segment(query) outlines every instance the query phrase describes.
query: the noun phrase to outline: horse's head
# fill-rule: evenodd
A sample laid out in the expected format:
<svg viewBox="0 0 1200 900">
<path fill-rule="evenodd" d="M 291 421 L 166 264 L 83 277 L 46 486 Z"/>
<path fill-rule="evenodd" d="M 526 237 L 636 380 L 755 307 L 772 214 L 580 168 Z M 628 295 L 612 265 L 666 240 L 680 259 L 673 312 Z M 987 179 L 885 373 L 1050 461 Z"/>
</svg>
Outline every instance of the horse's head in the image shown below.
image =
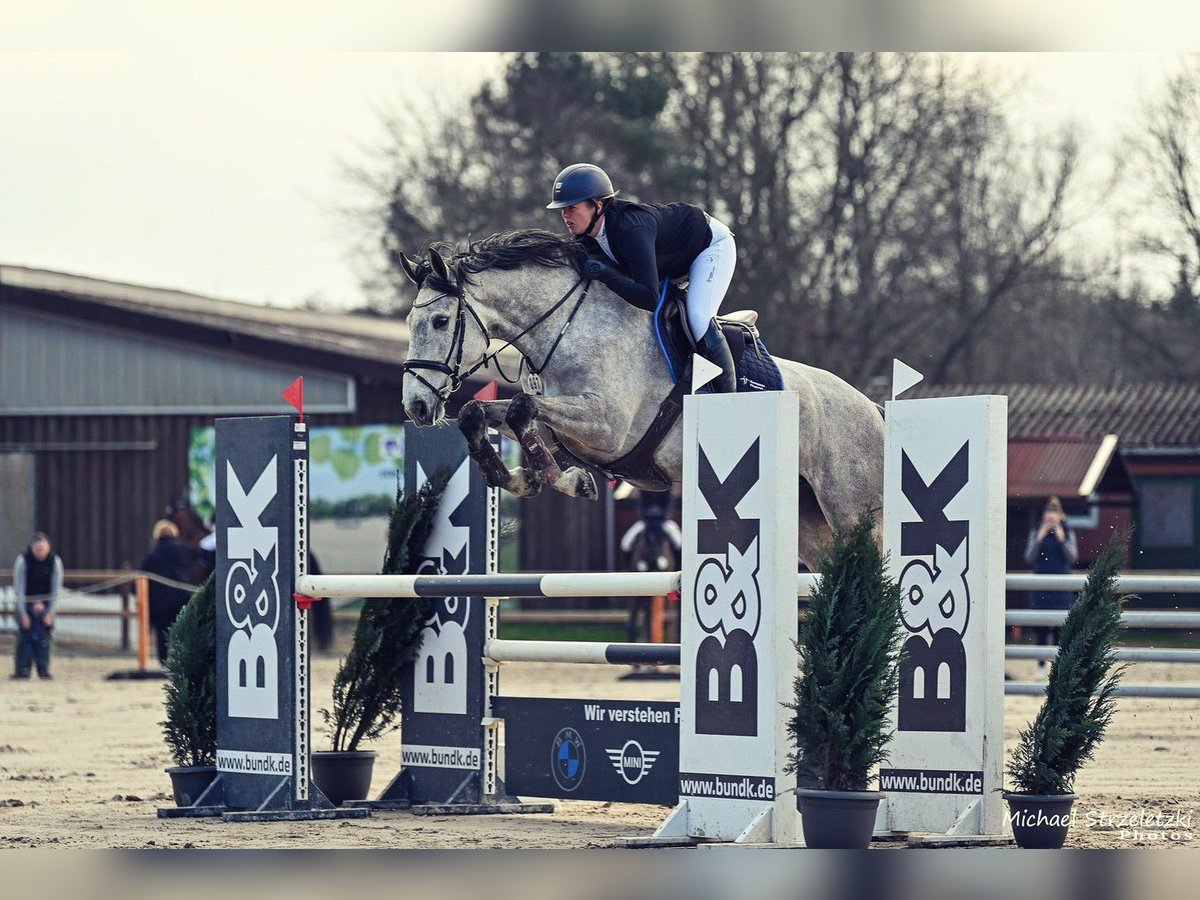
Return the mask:
<svg viewBox="0 0 1200 900">
<path fill-rule="evenodd" d="M 211 533 L 211 529 L 205 524 L 199 513 L 191 504 L 188 498 L 184 497 L 171 501 L 167 506 L 165 512 L 165 518 L 172 522 L 179 530 L 181 539 L 188 543 L 197 543 L 204 537 Z"/>
<path fill-rule="evenodd" d="M 490 340 L 489 324 L 495 326 L 498 338 L 509 338 L 524 354 L 544 336 L 538 327 L 548 314 L 563 304 L 581 282 L 580 267 L 587 254 L 583 247 L 556 234 L 535 230 L 502 232 L 475 242 L 448 260 L 435 248 L 431 248 L 426 259 L 418 261 L 401 254 L 400 261 L 407 276 L 418 286 L 418 293 L 407 319 L 410 333 L 408 356 L 404 364 L 403 404 L 409 419 L 420 427 L 443 420 L 448 399 L 485 360 Z"/>
<path fill-rule="evenodd" d="M 427 260 L 417 261 L 401 255 L 402 265 L 407 275 L 418 286 L 418 293 L 407 319 L 409 330 L 409 351 L 404 365 L 403 404 L 409 419 L 419 426 L 431 425 L 444 420 L 447 400 L 461 384 L 466 372 L 482 360 L 489 344 L 487 330 L 466 297 L 464 276 L 454 271 L 437 250 L 431 248 Z"/>
</svg>

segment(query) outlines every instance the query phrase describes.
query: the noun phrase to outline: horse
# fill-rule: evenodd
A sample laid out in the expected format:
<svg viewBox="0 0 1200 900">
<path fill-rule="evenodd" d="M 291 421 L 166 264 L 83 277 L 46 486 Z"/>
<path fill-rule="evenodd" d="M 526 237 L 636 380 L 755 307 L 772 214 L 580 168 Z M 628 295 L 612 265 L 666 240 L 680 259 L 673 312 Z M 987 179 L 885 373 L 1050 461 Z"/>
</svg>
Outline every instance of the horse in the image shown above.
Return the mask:
<svg viewBox="0 0 1200 900">
<path fill-rule="evenodd" d="M 212 533 L 212 529 L 207 526 L 197 510 L 192 506 L 189 499 L 183 497 L 172 501 L 166 506 L 165 517 L 179 529 L 179 540 L 193 548 L 195 552 L 195 558 L 192 564 L 192 578 L 195 584 L 202 584 L 215 567 L 215 556 L 210 560 L 200 546 L 201 541 Z"/>
<path fill-rule="evenodd" d="M 669 518 L 673 502 L 673 492 L 641 492 L 639 493 L 640 519 L 621 537 L 620 548 L 627 554 L 630 570 L 641 572 L 661 572 L 674 571 L 680 568 L 679 552 L 681 541 L 678 526 Z M 654 640 L 654 605 L 663 603 L 665 598 L 631 597 L 629 601 L 629 615 L 627 623 L 627 639 L 631 642 L 642 640 Z"/>
<path fill-rule="evenodd" d="M 400 254 L 402 268 L 418 290 L 407 320 L 411 340 L 403 371 L 403 405 L 409 419 L 419 427 L 444 422 L 448 400 L 472 373 L 495 360 L 504 348 L 489 353 L 493 339 L 519 350 L 528 368 L 522 391 L 508 400 L 466 402 L 460 409 L 457 423 L 486 482 L 520 497 L 535 496 L 545 485 L 570 496 L 594 499 L 599 495 L 592 469 L 611 474 L 606 465 L 621 459 L 641 440 L 674 384 L 653 337 L 651 314 L 627 303 L 601 283 L 584 279 L 580 271 L 587 251 L 574 241 L 540 229 L 501 232 L 471 243 L 458 253 L 431 245 L 424 260 Z M 834 529 L 846 528 L 868 509 L 879 519 L 882 500 L 884 422 L 878 405 L 829 371 L 776 357 L 786 390 L 796 394 L 800 412 L 798 555 L 812 568 Z M 676 421 L 654 452 L 653 463 L 674 485 L 682 480 L 682 422 Z M 485 436 L 490 426 L 522 443 L 525 464 L 509 471 Z M 566 450 L 574 458 L 560 465 L 546 442 Z"/>
</svg>

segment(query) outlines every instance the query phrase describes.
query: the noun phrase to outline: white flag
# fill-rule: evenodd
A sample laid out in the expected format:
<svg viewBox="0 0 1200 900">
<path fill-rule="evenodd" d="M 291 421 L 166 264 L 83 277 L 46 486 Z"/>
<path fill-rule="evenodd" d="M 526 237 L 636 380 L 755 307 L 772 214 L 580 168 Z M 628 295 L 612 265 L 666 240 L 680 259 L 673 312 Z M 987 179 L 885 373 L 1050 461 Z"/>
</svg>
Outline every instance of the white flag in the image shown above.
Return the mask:
<svg viewBox="0 0 1200 900">
<path fill-rule="evenodd" d="M 898 359 L 893 359 L 893 365 L 892 398 L 893 400 L 923 380 L 924 375 Z"/>
</svg>

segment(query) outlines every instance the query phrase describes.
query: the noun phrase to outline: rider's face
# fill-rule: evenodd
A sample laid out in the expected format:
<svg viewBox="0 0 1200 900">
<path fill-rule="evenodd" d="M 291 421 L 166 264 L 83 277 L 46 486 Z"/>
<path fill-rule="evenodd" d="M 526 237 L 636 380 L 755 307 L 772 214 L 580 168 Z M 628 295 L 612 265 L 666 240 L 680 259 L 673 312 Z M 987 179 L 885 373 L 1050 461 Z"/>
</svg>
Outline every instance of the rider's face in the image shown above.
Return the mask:
<svg viewBox="0 0 1200 900">
<path fill-rule="evenodd" d="M 563 208 L 561 211 L 564 223 L 569 231 L 574 236 L 579 236 L 587 230 L 592 218 L 596 205 L 595 201 L 588 200 Z M 599 228 L 599 221 L 595 226 Z M 594 237 L 595 228 L 592 232 Z"/>
</svg>

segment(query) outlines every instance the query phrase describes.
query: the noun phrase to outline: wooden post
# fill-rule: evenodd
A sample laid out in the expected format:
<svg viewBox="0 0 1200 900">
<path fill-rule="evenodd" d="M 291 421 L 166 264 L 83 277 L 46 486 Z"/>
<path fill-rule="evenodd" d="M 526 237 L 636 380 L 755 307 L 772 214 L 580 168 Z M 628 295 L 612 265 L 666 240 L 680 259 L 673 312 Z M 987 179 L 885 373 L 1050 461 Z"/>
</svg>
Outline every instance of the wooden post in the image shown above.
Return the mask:
<svg viewBox="0 0 1200 900">
<path fill-rule="evenodd" d="M 651 604 L 649 628 L 649 640 L 653 643 L 664 643 L 664 604 L 665 598 L 660 595 L 654 596 L 651 600 Z"/>
<path fill-rule="evenodd" d="M 150 638 L 148 579 L 144 576 L 139 576 L 136 580 L 136 591 L 138 611 L 138 666 L 140 671 L 147 671 L 148 667 L 149 646 Z"/>
</svg>

